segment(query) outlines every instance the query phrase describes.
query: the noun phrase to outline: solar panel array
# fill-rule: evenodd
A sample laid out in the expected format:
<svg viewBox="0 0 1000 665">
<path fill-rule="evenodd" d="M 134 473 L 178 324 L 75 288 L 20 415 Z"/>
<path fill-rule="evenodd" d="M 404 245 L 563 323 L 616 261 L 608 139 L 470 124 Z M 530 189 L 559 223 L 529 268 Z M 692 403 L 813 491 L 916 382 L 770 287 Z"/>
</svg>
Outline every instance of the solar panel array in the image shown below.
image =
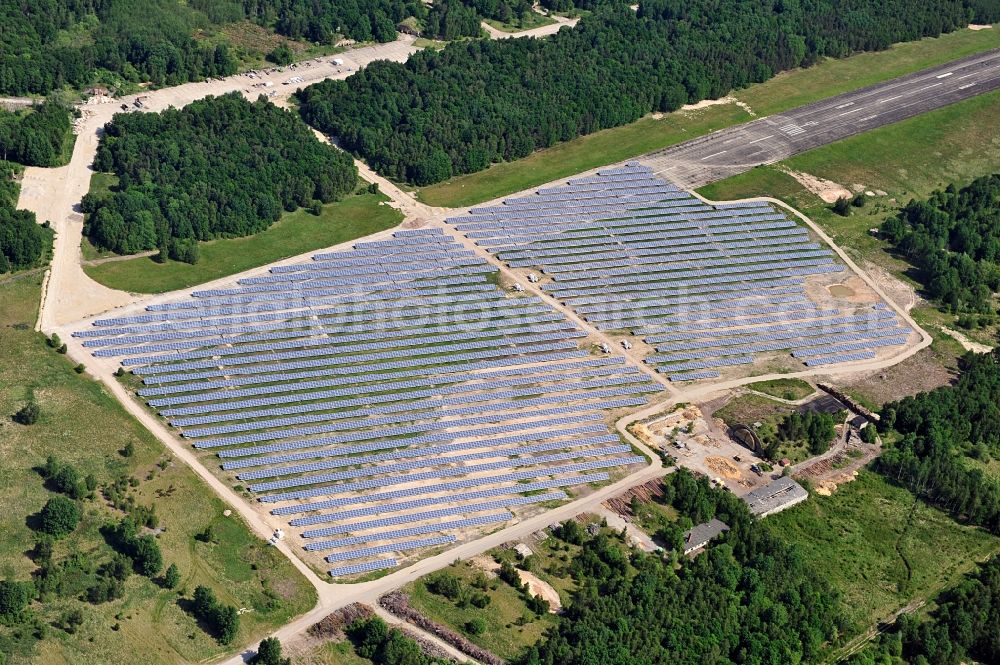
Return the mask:
<svg viewBox="0 0 1000 665">
<path fill-rule="evenodd" d="M 911 333 L 882 302 L 875 306 L 841 301 L 819 304 L 806 293 L 807 278 L 836 275 L 844 270 L 828 248 L 813 241 L 807 230 L 765 201 L 710 205 L 655 176 L 649 168 L 632 163 L 494 205 L 470 209 L 469 214 L 447 220 L 453 227 L 515 269 L 542 272 L 541 287 L 601 330 L 636 335 L 655 348 L 644 360 L 675 382 L 720 378 L 719 368 L 753 365 L 762 353 L 789 352 L 810 367 L 872 358 L 876 349 L 903 346 Z"/>
<path fill-rule="evenodd" d="M 609 480 L 612 468 L 644 462 L 605 425 L 607 409 L 640 407 L 659 387 L 619 357 L 595 357 L 580 348 L 585 333 L 536 298 L 497 289 L 492 267 L 436 228 L 399 231 L 389 239 L 357 243 L 353 249 L 317 255 L 312 261 L 273 268 L 268 274 L 240 280 L 233 287 L 197 291 L 187 298 L 148 306 L 144 313 L 100 320 L 75 334 L 94 355 L 117 360 L 144 380 L 138 394 L 197 448 L 215 452 L 224 468 L 283 519 L 309 550 L 322 551 L 336 576 L 361 574 L 394 566 L 399 554 L 441 546 L 512 519 L 512 509 L 565 500 L 570 486 Z"/>
</svg>

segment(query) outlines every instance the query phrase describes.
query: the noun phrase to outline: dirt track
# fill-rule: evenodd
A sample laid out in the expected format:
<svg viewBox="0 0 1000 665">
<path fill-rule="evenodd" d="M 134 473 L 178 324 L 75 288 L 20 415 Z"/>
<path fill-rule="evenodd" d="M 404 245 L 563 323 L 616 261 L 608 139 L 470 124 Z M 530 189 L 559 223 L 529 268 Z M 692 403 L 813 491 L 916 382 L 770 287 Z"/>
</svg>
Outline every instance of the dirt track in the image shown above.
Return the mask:
<svg viewBox="0 0 1000 665">
<path fill-rule="evenodd" d="M 79 202 L 89 188 L 92 164 L 102 128 L 124 104 L 131 106 L 135 95 L 110 103 L 85 105 L 80 108 L 84 116 L 78 124 L 78 135 L 70 163 L 64 167 L 52 169 L 29 167 L 25 171 L 17 207 L 35 212 L 39 222 L 50 221 L 56 233 L 52 263 L 40 310 L 38 328 L 49 332 L 57 326 L 136 301 L 131 294 L 110 289 L 91 280 L 81 268 L 82 215 L 78 212 Z M 359 48 L 340 55 L 344 62 L 342 66 L 333 65 L 332 60 L 318 59 L 299 65 L 294 71 L 276 72 L 255 78 L 240 74 L 222 79 L 192 83 L 143 94 L 144 111 L 159 111 L 171 106 L 179 107 L 206 96 L 241 91 L 250 98 L 255 98 L 266 90 L 275 92 L 275 98 L 287 98 L 300 86 L 327 78 L 343 78 L 376 59 L 402 61 L 417 50 L 413 45 L 414 38 L 405 35 L 395 42 Z M 282 84 L 292 76 L 300 76 L 303 82 L 292 86 Z M 274 85 L 270 88 L 256 88 L 252 86 L 268 81 Z"/>
</svg>

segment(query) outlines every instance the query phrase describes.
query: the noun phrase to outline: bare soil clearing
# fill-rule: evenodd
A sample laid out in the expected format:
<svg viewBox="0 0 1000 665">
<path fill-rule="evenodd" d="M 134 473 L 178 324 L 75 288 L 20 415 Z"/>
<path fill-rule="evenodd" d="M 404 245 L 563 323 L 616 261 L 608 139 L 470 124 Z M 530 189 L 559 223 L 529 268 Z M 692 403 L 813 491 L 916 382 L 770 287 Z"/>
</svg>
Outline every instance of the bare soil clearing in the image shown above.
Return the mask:
<svg viewBox="0 0 1000 665">
<path fill-rule="evenodd" d="M 832 204 L 841 198 L 847 198 L 852 196 L 852 192 L 845 187 L 833 181 L 824 179 L 808 173 L 784 169 L 785 173 L 792 177 L 810 192 L 820 197 L 824 202 Z"/>
</svg>

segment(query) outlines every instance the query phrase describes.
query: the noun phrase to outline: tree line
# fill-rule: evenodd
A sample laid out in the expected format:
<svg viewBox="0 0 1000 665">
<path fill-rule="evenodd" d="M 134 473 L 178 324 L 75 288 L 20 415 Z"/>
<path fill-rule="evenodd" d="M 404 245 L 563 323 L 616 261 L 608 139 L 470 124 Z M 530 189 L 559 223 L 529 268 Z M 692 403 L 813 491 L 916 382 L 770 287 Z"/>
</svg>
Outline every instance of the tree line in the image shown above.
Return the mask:
<svg viewBox="0 0 1000 665">
<path fill-rule="evenodd" d="M 897 215 L 886 220 L 880 227 L 880 234 L 918 268 L 921 282 L 931 297 L 957 312 L 967 311 L 983 313 L 993 311 L 993 294 L 1000 290 L 1000 226 L 996 223 L 1000 210 L 1000 173 L 979 178 L 960 189 L 953 183 L 943 190 L 934 191 L 926 200 L 911 200 Z"/>
<path fill-rule="evenodd" d="M 23 167 L 15 163 L 0 160 L 0 274 L 36 266 L 52 240 L 52 231 L 46 226 L 39 225 L 33 212 L 16 209 L 19 187 L 18 181 L 23 171 Z"/>
<path fill-rule="evenodd" d="M 853 52 L 883 49 L 895 42 L 936 35 L 965 26 L 976 11 L 981 20 L 1000 19 L 1000 7 L 993 3 L 976 7 L 968 0 L 930 0 L 917 6 L 906 0 L 803 0 L 795 2 L 716 0 L 642 0 L 636 12 L 623 3 L 601 3 L 572 30 L 563 30 L 549 38 L 457 42 L 438 52 L 420 51 L 404 63 L 376 62 L 345 80 L 319 82 L 301 92 L 301 114 L 311 124 L 332 135 L 385 176 L 422 185 L 487 168 L 491 163 L 521 158 L 536 150 L 602 129 L 627 124 L 652 111 L 673 111 L 685 104 L 718 97 L 791 68 L 810 65 L 825 56 L 841 57 Z"/>
<path fill-rule="evenodd" d="M 1000 534 L 1000 484 L 968 462 L 969 457 L 986 461 L 1000 455 L 1000 351 L 983 354 L 968 353 L 960 359 L 960 376 L 956 383 L 885 405 L 878 428 L 885 433 L 895 431 L 901 439 L 886 450 L 876 463 L 877 470 L 907 487 L 916 495 L 966 521 L 981 526 L 993 533 Z"/>
<path fill-rule="evenodd" d="M 670 501 L 688 519 L 720 515 L 732 528 L 695 559 L 673 557 L 667 562 L 660 556 L 629 550 L 605 531 L 584 541 L 570 568 L 579 587 L 555 627 L 517 661 L 521 665 L 570 665 L 590 663 L 617 663 L 621 665 L 732 663 L 784 664 L 816 662 L 843 625 L 837 593 L 811 570 L 793 549 L 756 523 L 741 500 L 711 487 L 707 481 L 682 468 L 664 480 Z"/>
<path fill-rule="evenodd" d="M 5 28 L 0 34 L 0 94 L 46 94 L 63 86 L 80 87 L 98 80 L 121 80 L 135 83 L 143 81 L 171 85 L 212 76 L 230 75 L 237 70 L 237 61 L 227 45 L 195 41 L 195 28 L 210 27 L 204 16 L 173 0 L 76 0 L 69 2 L 62 0 L 0 0 L 0 24 Z"/>
<path fill-rule="evenodd" d="M 64 163 L 64 148 L 71 136 L 70 110 L 60 104 L 53 102 L 46 102 L 16 113 L 0 110 L 0 159 L 7 160 L 28 166 L 51 167 L 58 166 Z"/>
<path fill-rule="evenodd" d="M 849 665 L 894 665 L 906 663 L 917 665 L 956 665 L 973 661 L 984 663 L 1000 663 L 1000 557 L 995 556 L 981 566 L 954 588 L 945 591 L 936 600 L 937 607 L 928 619 L 923 619 L 907 614 L 898 619 L 889 633 L 880 637 L 875 645 L 854 656 L 848 661 Z"/>
<path fill-rule="evenodd" d="M 173 108 L 158 114 L 118 114 L 106 126 L 93 164 L 96 171 L 113 172 L 119 179 L 118 187 L 111 194 L 87 193 L 81 205 L 88 216 L 84 232 L 95 246 L 123 254 L 164 247 L 162 254 L 174 254 L 179 241 L 245 236 L 261 231 L 279 219 L 283 211 L 292 211 L 317 201 L 329 203 L 352 191 L 356 183 L 356 169 L 348 155 L 319 141 L 295 115 L 277 108 L 263 97 L 251 103 L 235 92 L 219 97 L 207 97 L 178 110 Z"/>
</svg>

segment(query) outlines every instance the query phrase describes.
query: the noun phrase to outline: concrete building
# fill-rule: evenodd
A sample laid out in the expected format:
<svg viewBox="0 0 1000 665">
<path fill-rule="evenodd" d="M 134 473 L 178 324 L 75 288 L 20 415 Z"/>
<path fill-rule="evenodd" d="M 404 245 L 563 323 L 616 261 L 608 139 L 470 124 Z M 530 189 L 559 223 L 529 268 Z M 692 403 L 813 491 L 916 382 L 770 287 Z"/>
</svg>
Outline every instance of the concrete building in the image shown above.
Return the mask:
<svg viewBox="0 0 1000 665">
<path fill-rule="evenodd" d="M 809 493 L 791 477 L 782 477 L 765 486 L 754 490 L 742 497 L 749 507 L 752 514 L 762 517 L 780 512 L 807 499 Z"/>
<path fill-rule="evenodd" d="M 707 522 L 697 525 L 684 533 L 684 554 L 689 555 L 706 546 L 709 542 L 730 529 L 725 523 L 715 518 Z"/>
</svg>

